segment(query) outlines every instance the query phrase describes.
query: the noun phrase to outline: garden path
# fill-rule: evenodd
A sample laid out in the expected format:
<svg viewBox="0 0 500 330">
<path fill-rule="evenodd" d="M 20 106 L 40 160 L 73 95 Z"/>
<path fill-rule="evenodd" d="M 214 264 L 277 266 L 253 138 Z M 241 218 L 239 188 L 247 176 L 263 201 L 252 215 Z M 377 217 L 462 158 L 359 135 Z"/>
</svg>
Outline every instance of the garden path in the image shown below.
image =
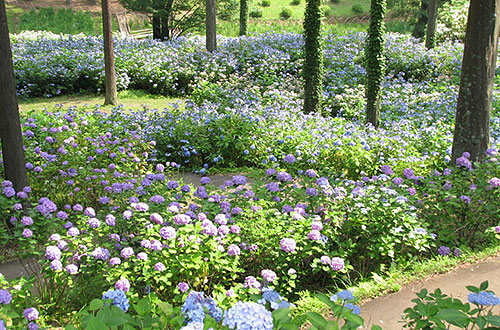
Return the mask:
<svg viewBox="0 0 500 330">
<path fill-rule="evenodd" d="M 361 308 L 361 315 L 369 325 L 379 325 L 385 330 L 399 330 L 403 329 L 402 316 L 404 310 L 415 305 L 410 301 L 416 297 L 416 293 L 425 288 L 430 292 L 432 292 L 439 287 L 443 293 L 466 302 L 469 291 L 464 287 L 471 285 L 478 287 L 484 281 L 489 280 L 489 290 L 494 291 L 497 295 L 500 294 L 500 254 L 477 263 L 460 266 L 446 273 L 438 275 L 432 276 L 422 281 L 405 286 L 399 292 L 388 294 L 365 303 Z M 500 313 L 500 306 L 496 306 L 493 311 L 497 314 Z"/>
</svg>

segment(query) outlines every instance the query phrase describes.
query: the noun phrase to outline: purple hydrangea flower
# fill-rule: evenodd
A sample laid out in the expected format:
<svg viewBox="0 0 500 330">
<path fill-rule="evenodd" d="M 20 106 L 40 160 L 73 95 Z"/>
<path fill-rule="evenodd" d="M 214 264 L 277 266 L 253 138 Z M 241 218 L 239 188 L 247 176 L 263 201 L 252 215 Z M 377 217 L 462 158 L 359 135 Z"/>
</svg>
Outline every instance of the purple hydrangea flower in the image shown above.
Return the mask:
<svg viewBox="0 0 500 330">
<path fill-rule="evenodd" d="M 265 269 L 261 271 L 261 275 L 264 280 L 265 281 L 269 283 L 274 282 L 274 281 L 276 278 L 276 274 L 274 271 L 267 269 Z"/>
<path fill-rule="evenodd" d="M 496 188 L 500 187 L 500 179 L 496 177 L 494 177 L 490 179 L 489 183 L 492 188 Z"/>
<path fill-rule="evenodd" d="M 222 325 L 227 326 L 231 329 L 260 330 L 273 330 L 273 318 L 271 312 L 266 309 L 263 305 L 252 302 L 245 302 L 239 301 L 231 308 L 224 312 L 224 315 Z"/>
<path fill-rule="evenodd" d="M 114 257 L 109 260 L 109 264 L 113 266 L 120 265 L 121 263 L 121 259 L 117 257 Z"/>
<path fill-rule="evenodd" d="M 61 253 L 60 249 L 56 246 L 49 246 L 46 248 L 46 252 L 45 255 L 48 260 L 59 260 L 61 257 Z"/>
<path fill-rule="evenodd" d="M 283 238 L 280 242 L 280 249 L 286 252 L 294 252 L 296 248 L 296 242 L 294 239 L 290 238 Z"/>
<path fill-rule="evenodd" d="M 261 286 L 260 282 L 258 282 L 256 278 L 252 276 L 247 276 L 245 279 L 244 283 L 244 287 L 247 288 L 260 288 Z"/>
<path fill-rule="evenodd" d="M 451 252 L 450 248 L 446 246 L 442 246 L 438 249 L 438 253 L 443 256 L 446 256 L 450 254 Z"/>
<path fill-rule="evenodd" d="M 50 268 L 55 271 L 59 271 L 62 270 L 63 266 L 61 262 L 62 261 L 56 260 L 52 260 L 50 263 Z"/>
<path fill-rule="evenodd" d="M 289 163 L 290 163 L 290 164 L 295 162 L 296 160 L 295 156 L 293 154 L 289 154 L 285 156 L 283 160 L 285 161 L 283 162 Z"/>
<path fill-rule="evenodd" d="M 247 180 L 245 176 L 240 175 L 236 175 L 232 177 L 232 182 L 236 185 L 245 185 L 247 182 Z"/>
<path fill-rule="evenodd" d="M 134 255 L 134 251 L 133 248 L 129 247 L 127 247 L 122 249 L 120 255 L 125 259 L 127 259 Z"/>
<path fill-rule="evenodd" d="M 320 239 L 321 237 L 321 233 L 317 230 L 312 230 L 308 233 L 307 237 L 310 239 L 315 241 Z"/>
<path fill-rule="evenodd" d="M 28 229 L 24 229 L 22 233 L 22 236 L 26 238 L 28 238 L 32 236 L 33 234 L 32 230 Z"/>
<path fill-rule="evenodd" d="M 229 256 L 236 256 L 241 254 L 241 250 L 240 249 L 237 245 L 231 244 L 228 248 L 227 252 Z"/>
<path fill-rule="evenodd" d="M 176 231 L 174 227 L 168 226 L 166 227 L 162 227 L 160 230 L 160 236 L 164 239 L 175 239 L 176 237 Z"/>
<path fill-rule="evenodd" d="M 10 304 L 11 300 L 12 302 L 12 297 L 11 293 L 7 290 L 3 289 L 0 289 L 0 304 Z"/>
<path fill-rule="evenodd" d="M 333 270 L 341 270 L 345 268 L 345 263 L 343 258 L 337 257 L 333 257 L 332 259 L 331 257 L 330 265 Z"/>
<path fill-rule="evenodd" d="M 185 282 L 179 282 L 177 286 L 180 291 L 183 292 L 187 292 L 189 288 L 189 285 Z"/>
<path fill-rule="evenodd" d="M 29 321 L 34 321 L 38 319 L 39 317 L 39 313 L 37 309 L 32 307 L 24 310 L 23 313 L 24 317 Z"/>
<path fill-rule="evenodd" d="M 163 272 L 166 268 L 164 264 L 160 262 L 159 262 L 154 265 L 154 269 L 159 272 Z"/>
<path fill-rule="evenodd" d="M 175 224 L 179 225 L 183 224 L 187 224 L 190 223 L 191 219 L 188 215 L 182 214 L 176 214 L 173 218 Z"/>
<path fill-rule="evenodd" d="M 117 290 L 121 290 L 125 292 L 128 292 L 130 288 L 130 283 L 128 279 L 124 278 L 123 278 L 119 280 L 115 283 L 115 289 Z"/>
</svg>

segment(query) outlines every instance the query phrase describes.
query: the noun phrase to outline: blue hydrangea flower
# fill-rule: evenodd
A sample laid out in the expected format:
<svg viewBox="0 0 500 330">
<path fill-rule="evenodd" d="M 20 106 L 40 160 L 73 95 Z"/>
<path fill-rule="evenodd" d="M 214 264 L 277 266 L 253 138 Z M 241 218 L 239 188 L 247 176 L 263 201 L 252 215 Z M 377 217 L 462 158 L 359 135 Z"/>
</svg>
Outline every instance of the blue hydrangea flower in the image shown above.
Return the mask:
<svg viewBox="0 0 500 330">
<path fill-rule="evenodd" d="M 265 309 L 265 307 L 259 304 L 252 302 L 243 302 L 239 301 L 224 313 L 224 319 L 222 323 L 223 326 L 227 326 L 231 329 L 240 330 L 273 330 L 273 320 L 271 312 Z"/>
<path fill-rule="evenodd" d="M 500 299 L 492 293 L 491 292 L 481 291 L 482 292 L 475 293 L 473 292 L 468 294 L 468 300 L 469 302 L 477 305 L 488 306 L 495 306 L 500 304 Z"/>
<path fill-rule="evenodd" d="M 112 300 L 112 304 L 118 307 L 123 310 L 122 311 L 126 312 L 128 309 L 130 305 L 129 306 L 129 301 L 124 291 L 122 290 L 109 290 L 103 294 L 102 299 L 104 300 L 108 300 L 108 299 Z"/>
</svg>

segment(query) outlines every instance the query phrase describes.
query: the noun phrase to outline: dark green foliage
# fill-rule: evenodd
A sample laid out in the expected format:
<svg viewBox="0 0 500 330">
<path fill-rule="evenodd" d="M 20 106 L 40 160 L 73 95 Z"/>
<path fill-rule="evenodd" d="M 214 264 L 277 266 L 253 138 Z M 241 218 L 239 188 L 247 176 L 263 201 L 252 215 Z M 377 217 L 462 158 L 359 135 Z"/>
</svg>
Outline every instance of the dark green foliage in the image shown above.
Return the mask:
<svg viewBox="0 0 500 330">
<path fill-rule="evenodd" d="M 353 13 L 360 14 L 364 12 L 364 9 L 362 5 L 358 3 L 356 4 L 354 4 L 351 9 Z"/>
<path fill-rule="evenodd" d="M 280 13 L 280 18 L 285 19 L 287 19 L 291 17 L 292 15 L 292 11 L 291 9 L 287 7 L 283 7 L 281 12 Z"/>
<path fill-rule="evenodd" d="M 156 39 L 171 39 L 189 32 L 200 32 L 204 30 L 205 22 L 205 1 L 193 0 L 176 1 L 170 0 L 119 0 L 122 5 L 130 10 L 146 13 L 152 16 L 153 30 L 153 37 Z M 238 7 L 238 2 L 234 0 L 219 0 L 217 3 L 217 14 L 219 18 L 226 19 L 233 16 Z"/>
<path fill-rule="evenodd" d="M 271 1 L 269 0 L 262 0 L 261 5 L 263 7 L 270 7 L 271 3 Z"/>
<path fill-rule="evenodd" d="M 338 3 L 341 1 L 339 0 L 332 0 L 333 3 Z"/>
<path fill-rule="evenodd" d="M 418 38 L 422 38 L 425 36 L 425 32 L 428 20 L 428 6 L 429 0 L 421 0 L 420 10 L 416 13 L 418 18 L 413 30 L 412 35 L 413 37 Z"/>
<path fill-rule="evenodd" d="M 251 11 L 250 10 L 249 16 L 253 18 L 259 18 L 263 16 L 263 13 L 261 9 L 257 8 L 256 8 Z"/>
<path fill-rule="evenodd" d="M 381 87 L 385 69 L 385 59 L 383 54 L 384 36 L 385 28 L 384 23 L 384 19 L 386 8 L 386 0 L 371 0 L 370 23 L 366 44 L 365 55 L 365 63 L 367 75 L 366 89 L 367 107 L 367 122 L 372 124 L 377 129 L 379 125 L 379 107 Z"/>
<path fill-rule="evenodd" d="M 306 4 L 304 24 L 305 59 L 303 70 L 305 85 L 304 112 L 308 113 L 313 112 L 321 113 L 322 108 L 321 102 L 322 100 L 323 61 L 323 48 L 321 34 L 321 20 L 322 16 L 321 9 L 321 0 L 307 0 Z"/>
<path fill-rule="evenodd" d="M 301 0 L 293 0 L 289 3 L 294 6 L 295 6 L 300 4 L 301 2 Z"/>
<path fill-rule="evenodd" d="M 240 13 L 239 24 L 240 22 L 239 31 L 239 35 L 246 35 L 247 33 L 249 11 L 248 4 L 248 0 L 240 0 Z"/>
</svg>

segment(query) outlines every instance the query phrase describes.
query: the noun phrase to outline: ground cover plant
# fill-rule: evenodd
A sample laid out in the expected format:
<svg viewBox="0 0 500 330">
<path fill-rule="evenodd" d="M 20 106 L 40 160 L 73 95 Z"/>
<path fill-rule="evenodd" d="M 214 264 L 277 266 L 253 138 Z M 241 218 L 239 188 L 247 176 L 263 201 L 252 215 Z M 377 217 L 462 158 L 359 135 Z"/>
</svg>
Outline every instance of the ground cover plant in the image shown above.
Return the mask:
<svg viewBox="0 0 500 330">
<path fill-rule="evenodd" d="M 307 318 L 319 330 L 328 323 L 313 313 L 300 318 L 288 313 L 301 289 L 335 288 L 388 268 L 392 264 L 406 265 L 437 253 L 451 258 L 465 248 L 490 244 L 500 232 L 497 202 L 500 192 L 500 169 L 497 157 L 499 120 L 495 109 L 492 121 L 492 147 L 484 164 L 471 164 L 466 153 L 452 165 L 449 159 L 462 44 L 452 41 L 430 51 L 408 36 L 389 34 L 384 48 L 388 62 L 383 88 L 380 130 L 364 125 L 362 50 L 365 34 L 357 33 L 344 36 L 328 35 L 325 41 L 325 114 L 302 114 L 300 78 L 302 39 L 293 33 L 221 39 L 218 52 L 208 54 L 200 37 L 181 38 L 167 43 L 116 39 L 117 69 L 121 89 L 136 88 L 160 94 L 186 96 L 186 101 L 163 108 L 136 111 L 117 108 L 107 114 L 91 107 L 23 112 L 22 123 L 30 185 L 18 193 L 4 180 L 1 197 L 3 241 L 17 246 L 21 258 L 32 256 L 41 262 L 42 273 L 20 283 L 1 280 L 2 287 L 13 293 L 13 308 L 2 306 L 2 318 L 19 329 L 32 322 L 42 325 L 103 329 L 113 326 L 142 328 L 196 326 L 206 320 L 208 327 L 247 328 L 239 322 L 241 313 L 253 313 L 263 328 L 293 329 Z M 12 36 L 19 96 L 48 96 L 87 90 L 98 91 L 103 85 L 102 41 L 95 37 L 28 33 Z M 253 166 L 262 170 L 262 179 L 251 183 L 244 175 L 235 175 L 221 187 L 210 186 L 209 178 L 203 178 L 199 188 L 172 179 L 171 174 L 184 169 L 204 174 L 218 167 Z M 331 309 L 355 328 L 362 323 L 355 315 L 357 308 L 337 308 L 352 303 L 350 297 L 340 297 Z M 29 198 L 31 209 L 22 203 Z"/>
</svg>

